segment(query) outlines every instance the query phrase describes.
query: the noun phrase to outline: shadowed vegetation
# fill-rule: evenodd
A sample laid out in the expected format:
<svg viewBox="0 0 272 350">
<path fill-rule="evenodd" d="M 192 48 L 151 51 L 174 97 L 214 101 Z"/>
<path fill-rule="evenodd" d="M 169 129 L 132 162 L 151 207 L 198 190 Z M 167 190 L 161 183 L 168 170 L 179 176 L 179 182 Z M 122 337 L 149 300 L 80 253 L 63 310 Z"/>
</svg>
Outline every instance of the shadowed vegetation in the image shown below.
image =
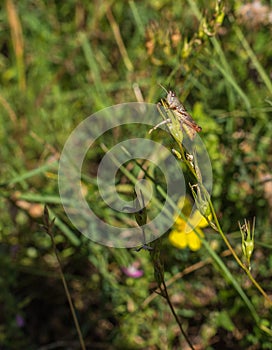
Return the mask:
<svg viewBox="0 0 272 350">
<path fill-rule="evenodd" d="M 144 1 L 25 1 L 6 0 L 1 9 L 0 64 L 0 117 L 1 164 L 0 173 L 0 257 L 1 261 L 0 290 L 0 349 L 12 349 L 89 349 L 190 349 L 167 303 L 169 297 L 185 333 L 195 349 L 272 349 L 271 304 L 272 238 L 272 142 L 272 82 L 271 2 L 267 1 L 248 3 L 236 0 L 225 4 L 214 1 L 180 1 L 159 0 L 148 3 Z M 110 105 L 136 101 L 156 103 L 166 95 L 159 85 L 171 87 L 202 129 L 200 135 L 209 153 L 213 171 L 212 203 L 222 230 L 239 258 L 247 265 L 248 254 L 244 256 L 238 222 L 256 219 L 254 250 L 250 256 L 251 274 L 267 295 L 262 294 L 243 271 L 218 232 L 207 225 L 201 226 L 202 246 L 192 251 L 189 243 L 182 250 L 172 244 L 166 233 L 160 243 L 160 261 L 155 251 L 109 248 L 92 242 L 74 228 L 65 213 L 58 193 L 58 161 L 66 139 L 77 125 L 88 116 Z M 129 137 L 138 137 L 133 127 L 125 126 L 106 133 L 96 147 L 88 152 L 84 166 L 86 177 L 82 179 L 84 194 L 90 203 L 95 203 L 95 213 L 110 224 L 137 226 L 133 215 L 110 211 L 104 203 L 100 204 L 96 179 L 97 169 L 106 149 Z M 142 170 L 134 161 L 124 164 L 124 171 L 118 172 L 116 182 L 123 196 L 132 201 L 133 183 L 125 176 L 125 169 L 136 179 L 150 164 L 141 160 Z M 169 134 L 153 131 L 152 138 L 171 149 L 174 143 Z M 164 283 L 168 288 L 155 291 L 162 278 L 160 274 L 154 277 L 154 265 L 164 262 Z M 48 217 L 44 217 L 44 205 L 48 207 Z M 161 191 L 156 199 L 164 201 Z M 188 197 L 193 200 L 188 183 Z"/>
</svg>

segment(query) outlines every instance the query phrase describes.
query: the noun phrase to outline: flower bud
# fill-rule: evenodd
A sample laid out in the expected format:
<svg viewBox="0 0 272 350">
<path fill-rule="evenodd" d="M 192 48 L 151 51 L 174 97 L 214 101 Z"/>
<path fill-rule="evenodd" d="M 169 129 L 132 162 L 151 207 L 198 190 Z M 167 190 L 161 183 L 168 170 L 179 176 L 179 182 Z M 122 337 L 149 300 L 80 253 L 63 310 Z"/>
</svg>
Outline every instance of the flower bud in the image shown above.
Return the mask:
<svg viewBox="0 0 272 350">
<path fill-rule="evenodd" d="M 252 226 L 251 228 L 250 222 L 245 220 L 245 221 L 244 225 L 241 225 L 239 221 L 239 226 L 242 238 L 242 247 L 243 255 L 246 257 L 249 268 L 250 269 L 251 269 L 250 262 L 251 256 L 253 252 L 254 248 L 254 239 L 255 221 L 255 216 L 253 219 Z"/>
</svg>

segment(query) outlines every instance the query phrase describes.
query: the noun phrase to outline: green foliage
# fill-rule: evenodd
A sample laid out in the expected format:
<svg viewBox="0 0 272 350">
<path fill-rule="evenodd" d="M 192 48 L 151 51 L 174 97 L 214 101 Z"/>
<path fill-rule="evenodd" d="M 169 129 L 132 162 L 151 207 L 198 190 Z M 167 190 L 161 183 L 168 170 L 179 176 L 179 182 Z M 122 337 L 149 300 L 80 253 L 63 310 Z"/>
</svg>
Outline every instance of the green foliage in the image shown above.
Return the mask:
<svg viewBox="0 0 272 350">
<path fill-rule="evenodd" d="M 87 348 L 124 349 L 180 349 L 186 346 L 165 300 L 157 294 L 152 261 L 147 251 L 117 250 L 103 247 L 89 241 L 74 228 L 66 217 L 60 202 L 57 179 L 58 159 L 68 135 L 82 120 L 100 109 L 114 104 L 135 101 L 137 83 L 146 102 L 156 103 L 163 96 L 159 83 L 171 86 L 202 128 L 201 135 L 212 161 L 214 183 L 212 200 L 221 225 L 238 255 L 242 256 L 237 222 L 256 217 L 254 250 L 250 258 L 252 273 L 265 291 L 271 290 L 272 177 L 271 118 L 272 107 L 271 60 L 271 3 L 260 5 L 267 15 L 263 16 L 247 4 L 234 0 L 227 3 L 212 1 L 183 1 L 179 3 L 167 0 L 115 2 L 65 1 L 36 2 L 7 0 L 1 11 L 0 64 L 0 106 L 1 112 L 0 135 L 1 148 L 0 191 L 0 257 L 1 261 L 0 288 L 0 349 L 34 349 L 49 346 L 78 349 L 77 334 L 59 275 L 59 268 L 49 237 L 41 229 L 44 205 L 48 205 L 50 217 L 54 219 L 54 238 L 65 278 L 70 291 Z M 220 236 L 207 228 L 204 246 L 197 254 L 175 249 L 164 237 L 160 253 L 163 261 L 168 292 L 186 331 L 195 345 L 204 349 L 233 348 L 271 349 L 271 310 L 229 254 Z M 103 153 L 99 145 L 88 154 L 88 179 L 82 178 L 88 201 L 95 201 L 98 192 L 95 178 L 96 170 Z M 96 210 L 98 216 L 111 223 L 134 225 L 134 218 L 117 213 L 112 214 L 106 206 L 98 204 Z M 114 144 L 134 133 L 132 128 L 120 128 L 112 134 L 103 135 L 106 145 Z M 128 198 L 133 192 L 132 183 L 120 171 L 117 181 L 121 193 Z M 145 274 L 137 279 L 126 275 L 121 268 L 135 263 Z M 142 169 L 131 161 L 123 167 L 136 179 Z M 159 132 L 152 135 L 170 148 L 173 141 Z M 162 184 L 156 194 L 163 202 Z"/>
</svg>

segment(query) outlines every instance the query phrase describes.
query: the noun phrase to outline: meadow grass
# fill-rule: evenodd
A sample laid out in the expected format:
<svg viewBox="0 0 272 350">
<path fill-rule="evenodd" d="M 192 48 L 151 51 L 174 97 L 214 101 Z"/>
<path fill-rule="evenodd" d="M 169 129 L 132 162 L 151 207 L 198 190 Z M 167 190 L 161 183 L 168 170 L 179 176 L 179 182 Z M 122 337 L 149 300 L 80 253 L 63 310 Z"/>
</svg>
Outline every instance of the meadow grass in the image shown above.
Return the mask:
<svg viewBox="0 0 272 350">
<path fill-rule="evenodd" d="M 7 0 L 0 12 L 2 34 L 0 38 L 1 87 L 0 94 L 1 117 L 0 244 L 1 269 L 0 294 L 2 309 L 0 328 L 0 347 L 4 349 L 36 349 L 59 348 L 116 349 L 184 349 L 188 347 L 202 349 L 271 349 L 271 289 L 272 179 L 271 170 L 272 158 L 270 117 L 272 112 L 271 55 L 271 5 L 267 1 L 258 7 L 235 0 L 225 4 L 214 1 L 184 1 L 180 3 L 160 0 L 148 4 L 144 1 L 60 2 L 18 2 Z M 159 83 L 174 90 L 202 128 L 201 137 L 208 151 L 213 168 L 212 225 L 203 229 L 202 248 L 194 252 L 172 246 L 166 235 L 151 252 L 110 248 L 94 243 L 78 232 L 65 215 L 58 191 L 58 160 L 67 137 L 82 120 L 101 109 L 116 104 L 142 100 L 149 103 L 157 103 L 165 94 Z M 95 204 L 99 195 L 95 177 L 97 168 L 106 148 L 134 135 L 135 128 L 128 126 L 104 135 L 98 147 L 88 153 L 82 180 L 88 201 Z M 117 177 L 117 187 L 125 198 L 132 197 L 134 184 L 143 173 L 152 178 L 156 170 L 146 163 L 133 161 L 123 165 Z M 238 222 L 252 221 L 254 216 L 256 220 L 254 252 L 250 259 L 251 271 L 242 249 Z M 96 215 L 113 224 L 137 225 L 133 216 L 112 212 L 102 204 L 96 204 Z M 162 182 L 156 184 L 153 213 L 166 199 L 163 177 L 158 175 Z M 54 218 L 53 233 L 49 237 L 43 230 L 44 205 L 48 207 L 50 220 Z M 171 149 L 174 143 L 171 136 L 154 132 L 153 138 Z M 130 266 L 145 271 L 141 278 L 126 275 L 121 268 Z M 190 167 L 184 172 L 191 178 Z"/>
</svg>

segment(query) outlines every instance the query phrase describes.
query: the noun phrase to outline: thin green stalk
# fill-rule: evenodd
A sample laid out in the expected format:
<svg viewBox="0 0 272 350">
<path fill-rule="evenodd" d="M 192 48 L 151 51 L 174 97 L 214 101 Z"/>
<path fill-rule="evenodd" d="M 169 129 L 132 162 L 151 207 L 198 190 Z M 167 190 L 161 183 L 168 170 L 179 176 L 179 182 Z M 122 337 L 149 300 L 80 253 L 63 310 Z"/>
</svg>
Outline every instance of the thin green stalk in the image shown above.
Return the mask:
<svg viewBox="0 0 272 350">
<path fill-rule="evenodd" d="M 209 242 L 208 242 L 202 237 L 200 237 L 202 240 L 203 245 L 213 260 L 218 266 L 239 294 L 241 298 L 242 299 L 249 310 L 255 322 L 259 325 L 260 323 L 260 319 L 252 303 L 236 279 L 229 270 L 221 258 L 210 246 Z M 196 230 L 196 234 L 198 234 Z"/>
<path fill-rule="evenodd" d="M 252 275 L 248 268 L 244 265 L 232 247 L 223 231 L 222 230 L 218 220 L 212 203 L 210 199 L 208 199 L 209 203 L 209 204 L 213 218 L 218 231 L 226 245 L 239 265 L 245 272 L 251 281 L 268 302 L 268 303 L 272 305 L 272 301 L 267 294 L 262 288 Z"/>
<path fill-rule="evenodd" d="M 263 68 L 253 50 L 252 50 L 240 28 L 236 25 L 234 25 L 234 30 L 237 36 L 252 62 L 252 63 L 258 72 L 263 81 L 270 93 L 271 95 L 272 93 L 272 85 L 270 77 L 267 74 Z"/>
<path fill-rule="evenodd" d="M 114 36 L 124 63 L 128 71 L 132 72 L 134 69 L 133 65 L 128 55 L 125 45 L 123 41 L 119 27 L 119 26 L 113 15 L 111 8 L 109 7 L 106 13 L 106 15 L 111 26 Z"/>
<path fill-rule="evenodd" d="M 78 321 L 75 310 L 69 290 L 65 278 L 62 268 L 61 263 L 56 246 L 53 233 L 54 219 L 50 222 L 48 209 L 45 205 L 44 212 L 44 228 L 46 232 L 47 232 L 51 239 L 53 250 L 58 262 L 60 276 L 64 287 L 65 292 L 69 305 L 72 315 L 73 319 L 78 335 L 81 347 L 82 350 L 86 350 L 86 348 Z"/>
<path fill-rule="evenodd" d="M 215 37 L 210 38 L 210 39 L 220 59 L 221 63 L 221 65 L 216 58 L 213 61 L 213 63 L 224 77 L 240 96 L 243 100 L 248 111 L 252 107 L 248 98 L 237 83 L 234 77 L 234 75 L 230 66 L 227 60 L 219 42 Z"/>
<path fill-rule="evenodd" d="M 120 171 L 135 185 L 137 181 L 137 178 L 129 171 L 122 165 L 120 165 L 118 159 L 111 153 L 110 152 L 110 157 L 115 164 L 118 165 Z M 155 185 L 158 191 L 162 191 L 165 195 L 164 194 L 165 201 L 166 199 L 173 208 L 172 202 L 173 203 L 168 197 L 167 199 L 167 194 L 163 191 L 160 185 L 157 185 L 155 180 L 140 164 L 137 160 L 133 160 L 136 165 L 144 172 L 145 176 L 151 180 Z M 157 209 L 162 210 L 164 206 L 160 201 L 155 198 L 152 198 L 152 202 L 155 206 Z M 108 149 L 105 144 L 100 145 L 103 150 L 103 151 L 108 152 Z M 165 213 L 167 214 L 169 218 L 172 218 L 172 214 L 166 209 L 164 209 Z M 145 194 L 145 190 L 143 187 L 143 191 Z M 124 150 L 125 152 L 129 152 L 125 149 Z"/>
<path fill-rule="evenodd" d="M 34 169 L 15 176 L 10 180 L 8 180 L 2 183 L 0 183 L 0 187 L 6 187 L 6 186 L 15 184 L 23 181 L 34 176 L 38 175 L 43 174 L 47 171 L 51 170 L 52 171 L 57 169 L 58 163 L 59 162 L 55 161 L 54 162 L 47 164 L 41 166 Z"/>
<path fill-rule="evenodd" d="M 135 22 L 140 33 L 143 38 L 145 34 L 145 27 L 142 21 L 141 16 L 139 13 L 134 0 L 129 0 L 129 5 L 130 7 L 135 20 Z"/>
<path fill-rule="evenodd" d="M 83 52 L 91 75 L 94 83 L 94 88 L 96 92 L 96 101 L 99 106 L 104 107 L 106 106 L 104 105 L 110 104 L 110 101 L 106 92 L 104 84 L 102 83 L 103 79 L 101 77 L 100 67 L 97 61 L 95 53 L 86 33 L 80 32 L 78 35 L 80 44 L 82 47 Z M 92 87 L 92 89 L 92 95 L 94 92 Z"/>
<path fill-rule="evenodd" d="M 222 48 L 219 40 L 214 36 L 212 36 L 209 38 L 218 56 L 213 59 L 213 63 L 224 77 L 229 84 L 233 87 L 244 102 L 247 110 L 249 111 L 251 107 L 250 101 L 246 95 L 236 81 L 235 76 Z M 196 1 L 191 0 L 187 0 L 190 6 L 192 11 L 199 21 L 200 22 L 202 21 L 203 17 L 199 9 Z M 218 3 L 219 5 L 219 0 Z M 218 60 L 219 57 L 219 62 Z"/>
</svg>

